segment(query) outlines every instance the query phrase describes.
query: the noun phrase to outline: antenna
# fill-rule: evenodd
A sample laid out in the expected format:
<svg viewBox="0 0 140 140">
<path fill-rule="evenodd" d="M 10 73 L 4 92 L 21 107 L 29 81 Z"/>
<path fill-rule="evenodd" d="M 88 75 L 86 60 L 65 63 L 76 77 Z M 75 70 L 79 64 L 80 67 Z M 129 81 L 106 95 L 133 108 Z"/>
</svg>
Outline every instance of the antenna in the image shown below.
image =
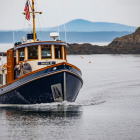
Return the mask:
<svg viewBox="0 0 140 140">
<path fill-rule="evenodd" d="M 31 23 L 30 25 L 29 23 L 30 33 L 32 33 L 31 27 Z"/>
<path fill-rule="evenodd" d="M 63 12 L 64 23 L 65 35 L 65 40 L 67 43 L 66 32 L 65 21 L 64 8 L 63 4 L 63 0 L 62 0 Z"/>
<path fill-rule="evenodd" d="M 13 43 L 15 43 L 14 33 L 14 29 L 13 20 L 13 0 L 11 0 L 12 13 L 12 20 L 13 32 Z"/>
<path fill-rule="evenodd" d="M 57 17 L 58 25 L 58 34 L 59 32 L 59 22 Z M 59 41 L 60 39 L 60 34 L 59 36 Z"/>
</svg>

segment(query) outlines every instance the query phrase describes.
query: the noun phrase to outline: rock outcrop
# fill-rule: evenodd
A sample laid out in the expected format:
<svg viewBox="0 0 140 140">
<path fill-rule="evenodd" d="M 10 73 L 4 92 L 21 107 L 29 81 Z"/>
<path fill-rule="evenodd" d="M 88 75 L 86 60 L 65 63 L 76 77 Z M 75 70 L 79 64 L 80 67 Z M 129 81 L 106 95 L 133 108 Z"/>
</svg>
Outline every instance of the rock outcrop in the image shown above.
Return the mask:
<svg viewBox="0 0 140 140">
<path fill-rule="evenodd" d="M 120 52 L 126 54 L 140 54 L 140 27 L 138 28 L 137 28 L 135 32 L 131 34 L 124 36 L 123 36 L 119 38 L 114 39 L 112 42 L 112 43 L 109 44 L 108 47 L 115 48 Z"/>
<path fill-rule="evenodd" d="M 124 36 L 123 36 L 119 38 L 118 37 L 111 42 L 108 46 L 102 46 L 92 45 L 87 43 L 83 44 L 69 44 L 69 48 L 67 48 L 67 54 L 140 54 L 140 27 L 138 28 L 137 28 L 135 32 L 131 34 Z"/>
<path fill-rule="evenodd" d="M 113 47 L 117 46 L 115 47 L 125 47 L 132 46 L 130 47 L 135 46 L 139 47 L 140 43 L 140 27 L 138 28 L 137 28 L 135 32 L 131 34 L 123 36 L 119 38 L 118 37 L 112 41 L 113 42 L 108 45 L 112 47 Z"/>
</svg>

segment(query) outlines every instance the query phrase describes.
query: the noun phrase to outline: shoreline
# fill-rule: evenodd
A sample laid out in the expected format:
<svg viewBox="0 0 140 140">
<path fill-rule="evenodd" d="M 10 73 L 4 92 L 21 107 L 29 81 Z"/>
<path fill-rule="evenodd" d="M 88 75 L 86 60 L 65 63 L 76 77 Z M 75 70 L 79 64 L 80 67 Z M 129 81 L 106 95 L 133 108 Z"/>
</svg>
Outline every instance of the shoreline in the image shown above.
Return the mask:
<svg viewBox="0 0 140 140">
<path fill-rule="evenodd" d="M 114 46 L 114 47 L 107 45 L 109 46 L 104 46 L 92 45 L 87 43 L 85 44 L 68 44 L 69 48 L 67 48 L 66 47 L 67 55 L 72 54 L 90 55 L 91 54 L 140 54 L 140 45 L 137 47 L 133 47 L 133 44 L 132 46 L 124 47 Z"/>
<path fill-rule="evenodd" d="M 78 44 L 80 43 L 75 43 L 69 44 L 68 42 L 68 48 L 67 46 L 66 51 L 67 55 L 85 55 L 100 54 L 133 54 L 131 55 L 136 54 L 140 54 L 140 45 L 134 46 L 132 43 L 132 46 L 127 44 L 128 45 L 127 47 L 123 46 L 124 47 L 120 46 L 122 45 L 112 46 L 113 42 L 108 45 L 106 46 L 93 45 L 90 43 Z M 1 57 L 3 53 L 4 56 L 6 56 L 6 51 L 1 51 L 0 54 Z M 10 44 L 10 46 L 6 46 L 5 49 L 8 48 L 10 48 L 11 45 L 12 47 L 12 44 Z M 9 44 L 6 43 L 6 44 L 0 44 L 1 45 L 9 45 Z"/>
</svg>

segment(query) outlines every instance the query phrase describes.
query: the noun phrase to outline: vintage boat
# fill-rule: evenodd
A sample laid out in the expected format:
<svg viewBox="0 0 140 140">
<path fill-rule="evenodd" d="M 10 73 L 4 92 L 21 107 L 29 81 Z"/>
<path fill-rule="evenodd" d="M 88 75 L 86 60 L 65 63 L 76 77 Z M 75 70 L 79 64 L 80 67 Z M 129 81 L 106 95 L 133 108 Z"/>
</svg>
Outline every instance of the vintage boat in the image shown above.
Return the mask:
<svg viewBox="0 0 140 140">
<path fill-rule="evenodd" d="M 26 14 L 32 13 L 33 17 L 33 33 L 27 34 L 27 42 L 25 42 L 25 38 L 23 38 L 24 43 L 15 43 L 14 47 L 7 50 L 7 63 L 2 66 L 0 70 L 0 104 L 38 104 L 42 103 L 61 102 L 63 101 L 74 102 L 83 84 L 82 75 L 81 70 L 75 66 L 71 64 L 67 63 L 66 52 L 67 43 L 60 41 L 55 41 L 55 39 L 60 33 L 51 33 L 50 36 L 54 38 L 54 41 L 36 41 L 35 24 L 35 13 L 42 13 L 40 12 L 35 12 L 34 7 L 34 0 L 32 0 L 32 7 L 31 5 L 32 12 L 23 12 Z M 16 79 L 15 80 L 15 76 L 14 67 L 21 61 L 22 63 L 25 58 L 32 67 L 32 72 L 25 75 Z"/>
</svg>

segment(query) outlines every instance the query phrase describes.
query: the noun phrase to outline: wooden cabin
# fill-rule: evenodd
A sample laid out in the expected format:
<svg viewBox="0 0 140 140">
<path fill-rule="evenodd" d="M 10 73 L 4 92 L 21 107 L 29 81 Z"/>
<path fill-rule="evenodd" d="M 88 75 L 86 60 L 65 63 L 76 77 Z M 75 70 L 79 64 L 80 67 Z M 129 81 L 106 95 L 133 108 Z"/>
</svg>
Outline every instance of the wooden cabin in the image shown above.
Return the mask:
<svg viewBox="0 0 140 140">
<path fill-rule="evenodd" d="M 31 39 L 30 42 L 22 44 L 17 45 L 7 51 L 7 65 L 5 64 L 3 68 L 0 71 L 1 77 L 0 77 L 2 80 L 1 85 L 4 85 L 15 80 L 15 75 L 14 68 L 19 62 L 23 62 L 24 64 L 24 59 L 26 59 L 31 66 L 33 71 L 40 69 L 47 66 L 64 62 L 67 62 L 66 55 L 66 43 L 59 41 L 43 41 L 31 42 Z M 4 78 L 1 78 L 2 76 Z"/>
</svg>

